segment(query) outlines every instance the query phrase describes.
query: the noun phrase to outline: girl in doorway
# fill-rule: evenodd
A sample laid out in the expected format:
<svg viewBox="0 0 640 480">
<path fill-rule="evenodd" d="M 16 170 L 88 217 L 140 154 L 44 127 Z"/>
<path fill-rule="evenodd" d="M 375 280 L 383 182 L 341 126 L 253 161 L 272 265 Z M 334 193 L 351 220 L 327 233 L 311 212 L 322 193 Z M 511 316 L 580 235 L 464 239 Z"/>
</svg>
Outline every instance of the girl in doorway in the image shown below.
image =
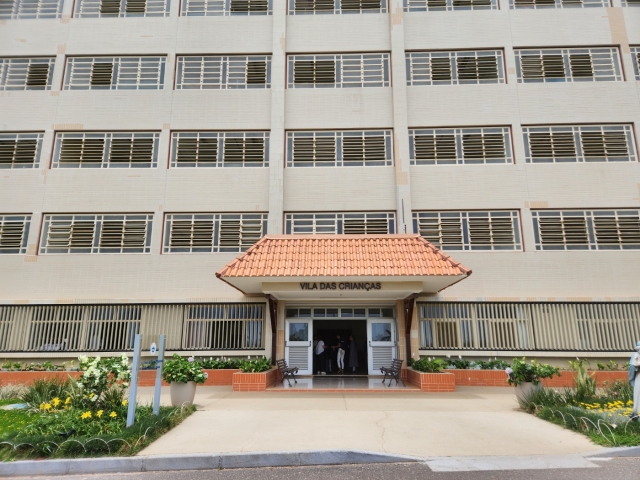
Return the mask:
<svg viewBox="0 0 640 480">
<path fill-rule="evenodd" d="M 349 357 L 348 361 L 350 366 L 352 367 L 352 371 L 355 372 L 358 366 L 358 354 L 355 340 L 352 334 L 349 337 L 350 344 L 349 347 Z"/>
</svg>

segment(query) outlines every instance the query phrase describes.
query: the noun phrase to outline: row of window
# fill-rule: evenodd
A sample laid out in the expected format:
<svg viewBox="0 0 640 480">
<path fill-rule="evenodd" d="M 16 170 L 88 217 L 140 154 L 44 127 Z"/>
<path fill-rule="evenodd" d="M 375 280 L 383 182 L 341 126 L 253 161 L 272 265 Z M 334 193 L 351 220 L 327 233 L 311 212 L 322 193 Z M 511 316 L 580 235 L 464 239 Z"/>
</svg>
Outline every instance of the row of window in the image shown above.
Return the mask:
<svg viewBox="0 0 640 480">
<path fill-rule="evenodd" d="M 170 0 L 76 0 L 73 12 L 75 18 L 152 17 L 164 17 L 170 14 Z M 180 15 L 186 16 L 271 15 L 273 0 L 182 0 Z M 388 11 L 387 0 L 288 0 L 288 11 L 289 15 L 310 14 L 339 14 L 384 13 Z M 61 18 L 64 0 L 8 0 L 0 4 L 0 19 Z M 498 0 L 404 0 L 404 12 L 463 10 L 491 10 L 498 9 Z M 509 0 L 509 8 L 514 9 L 576 8 L 611 7 L 610 0 Z M 621 0 L 622 6 L 636 6 L 640 4 L 639 0 Z"/>
<path fill-rule="evenodd" d="M 519 83 L 622 81 L 620 57 L 618 48 L 598 48 L 515 49 L 517 79 Z M 365 54 L 288 55 L 288 88 L 353 88 L 390 86 L 390 70 L 389 53 L 369 53 Z M 164 88 L 166 56 L 145 57 L 125 56 L 121 57 L 68 57 L 63 82 L 63 90 L 156 90 Z M 467 50 L 460 51 L 406 52 L 406 77 L 408 86 L 483 84 L 505 83 L 503 50 Z M 177 56 L 175 90 L 271 88 L 271 55 L 218 55 L 196 56 Z M 0 90 L 49 90 L 52 84 L 54 57 L 34 57 L 30 58 L 0 58 Z M 640 79 L 640 47 L 632 47 L 631 51 L 636 81 Z"/>
<path fill-rule="evenodd" d="M 564 126 L 526 126 L 522 128 L 526 163 L 636 162 L 632 125 L 568 125 Z M 286 137 L 286 167 L 320 167 L 387 166 L 393 165 L 392 130 L 339 130 L 335 131 L 288 131 Z M 51 168 L 154 168 L 158 167 L 159 132 L 57 132 L 55 140 Z M 510 127 L 479 127 L 475 128 L 451 128 L 409 129 L 410 160 L 412 165 L 514 164 Z M 263 131 L 203 132 L 172 132 L 169 168 L 269 167 L 269 132 Z M 22 132 L 18 133 L 0 133 L 0 168 L 36 168 L 40 163 L 44 132 Z"/>
<path fill-rule="evenodd" d="M 150 253 L 153 214 L 57 214 L 44 216 L 39 254 L 102 253 Z M 532 216 L 536 250 L 617 250 L 640 249 L 640 212 L 636 210 L 553 211 L 547 210 L 532 210 Z M 520 228 L 519 211 L 422 211 L 413 213 L 413 230 L 440 249 L 456 251 L 522 251 L 523 245 Z M 172 214 L 165 214 L 163 253 L 212 253 L 245 251 L 267 233 L 267 215 L 263 213 L 216 213 Z M 285 213 L 285 234 L 392 234 L 396 232 L 396 221 L 394 212 L 346 212 L 342 213 Z M 31 219 L 31 215 L 2 215 L 0 219 L 0 254 L 25 254 Z"/>
</svg>

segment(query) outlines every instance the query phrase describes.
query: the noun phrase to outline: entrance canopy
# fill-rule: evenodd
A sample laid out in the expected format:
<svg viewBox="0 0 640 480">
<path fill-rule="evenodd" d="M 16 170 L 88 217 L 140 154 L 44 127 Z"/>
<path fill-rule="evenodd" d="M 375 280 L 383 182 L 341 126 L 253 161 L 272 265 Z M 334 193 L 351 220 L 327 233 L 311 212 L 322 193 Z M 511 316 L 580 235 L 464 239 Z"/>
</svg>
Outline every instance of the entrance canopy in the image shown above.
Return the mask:
<svg viewBox="0 0 640 480">
<path fill-rule="evenodd" d="M 240 256 L 216 273 L 217 277 L 248 295 L 268 294 L 277 299 L 287 300 L 304 299 L 343 299 L 399 300 L 414 294 L 437 292 L 469 276 L 472 272 L 416 234 L 392 235 L 267 235 Z"/>
</svg>

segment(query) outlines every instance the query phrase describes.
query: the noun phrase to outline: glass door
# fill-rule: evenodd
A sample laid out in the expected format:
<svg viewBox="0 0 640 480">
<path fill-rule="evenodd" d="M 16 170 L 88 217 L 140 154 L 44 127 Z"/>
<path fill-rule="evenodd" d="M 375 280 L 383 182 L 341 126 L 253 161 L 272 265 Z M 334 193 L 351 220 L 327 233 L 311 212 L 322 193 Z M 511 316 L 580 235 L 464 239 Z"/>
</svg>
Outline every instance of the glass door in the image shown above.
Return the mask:
<svg viewBox="0 0 640 480">
<path fill-rule="evenodd" d="M 295 319 L 286 321 L 285 337 L 285 359 L 289 367 L 298 367 L 299 371 L 298 373 L 302 375 L 308 375 L 312 374 L 313 363 L 312 352 L 312 320 Z"/>
<path fill-rule="evenodd" d="M 368 373 L 371 375 L 381 375 L 380 367 L 386 366 L 390 366 L 393 359 L 396 358 L 396 332 L 394 319 L 373 319 L 369 318 L 367 327 L 368 343 Z"/>
</svg>

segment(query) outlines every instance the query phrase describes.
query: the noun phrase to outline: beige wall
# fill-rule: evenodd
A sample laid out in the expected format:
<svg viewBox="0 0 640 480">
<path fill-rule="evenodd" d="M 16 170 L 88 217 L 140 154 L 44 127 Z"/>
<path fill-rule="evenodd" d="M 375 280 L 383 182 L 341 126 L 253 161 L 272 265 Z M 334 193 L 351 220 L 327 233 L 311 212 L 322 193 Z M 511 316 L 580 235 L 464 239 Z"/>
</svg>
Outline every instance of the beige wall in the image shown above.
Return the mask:
<svg viewBox="0 0 640 480">
<path fill-rule="evenodd" d="M 638 299 L 640 252 L 535 252 L 529 208 L 640 208 L 640 165 L 634 164 L 526 165 L 520 127 L 528 124 L 621 122 L 634 124 L 636 139 L 640 128 L 640 83 L 633 77 L 628 45 L 640 46 L 640 8 L 513 11 L 501 0 L 503 10 L 398 14 L 399 0 L 389 0 L 393 14 L 287 16 L 279 5 L 273 17 L 178 17 L 179 2 L 173 1 L 169 18 L 24 20 L 0 21 L 0 57 L 57 55 L 52 92 L 0 92 L 0 131 L 45 131 L 40 168 L 28 171 L 0 170 L 0 213 L 34 213 L 28 256 L 0 255 L 0 302 L 148 301 L 159 302 L 238 297 L 242 294 L 215 278 L 215 271 L 234 258 L 234 254 L 161 254 L 163 214 L 167 212 L 270 212 L 275 219 L 282 211 L 329 211 L 368 210 L 399 211 L 403 198 L 408 209 L 520 209 L 525 251 L 506 253 L 449 253 L 475 272 L 471 277 L 438 295 L 448 299 Z M 395 137 L 396 167 L 309 169 L 283 169 L 281 156 L 266 169 L 167 170 L 170 131 L 179 129 L 272 130 L 273 152 L 282 152 L 286 129 L 345 129 L 433 127 L 511 125 L 515 165 L 405 167 L 408 138 L 403 134 Z M 500 85 L 427 87 L 403 87 L 403 73 L 394 72 L 395 95 L 390 88 L 340 89 L 285 89 L 284 53 L 392 52 L 401 58 L 403 50 L 441 50 L 503 47 L 508 83 Z M 59 212 L 154 212 L 152 253 L 144 255 L 35 255 L 42 213 Z M 49 170 L 55 130 L 118 130 L 123 129 L 161 131 L 158 168 L 131 170 Z M 513 48 L 524 47 L 620 45 L 626 81 L 576 84 L 524 85 L 516 83 Z M 96 92 L 61 91 L 65 55 L 120 55 L 167 54 L 165 90 Z M 173 91 L 175 55 L 187 53 L 248 53 L 280 55 L 271 76 L 277 80 L 270 90 Z"/>
</svg>

